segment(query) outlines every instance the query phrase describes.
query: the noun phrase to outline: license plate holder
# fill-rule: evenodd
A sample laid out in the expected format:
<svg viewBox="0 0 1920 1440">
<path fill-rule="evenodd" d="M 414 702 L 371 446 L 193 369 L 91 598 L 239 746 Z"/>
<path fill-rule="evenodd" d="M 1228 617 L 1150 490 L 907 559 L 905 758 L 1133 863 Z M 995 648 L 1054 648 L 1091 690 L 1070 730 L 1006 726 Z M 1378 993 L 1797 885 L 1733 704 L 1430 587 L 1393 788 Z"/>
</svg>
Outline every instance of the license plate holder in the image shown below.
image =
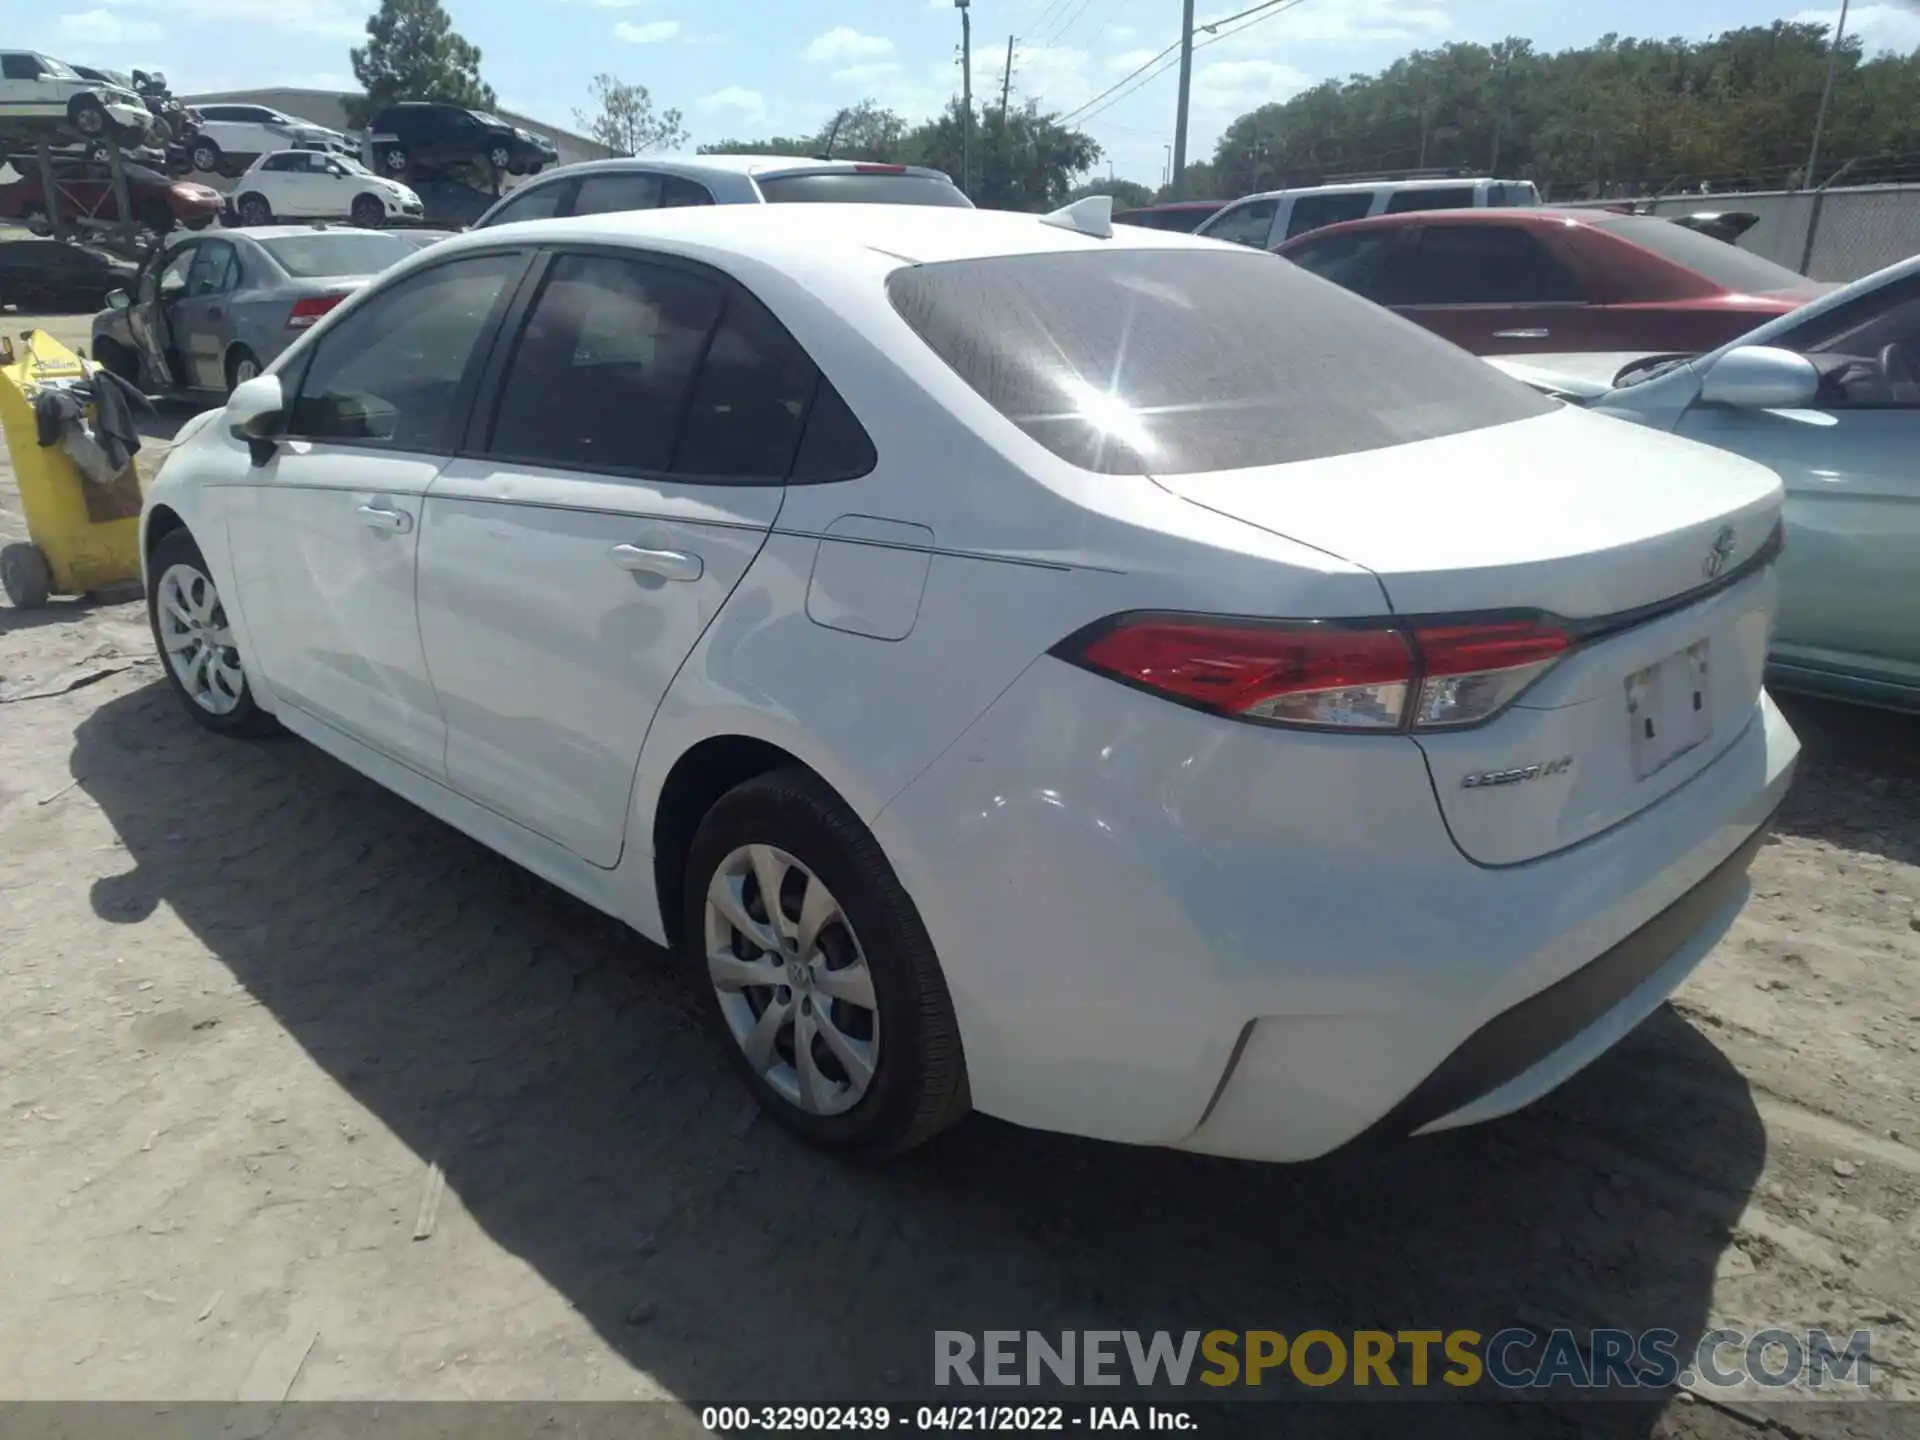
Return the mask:
<svg viewBox="0 0 1920 1440">
<path fill-rule="evenodd" d="M 1712 732 L 1709 641 L 1703 639 L 1629 676 L 1624 684 L 1632 763 L 1636 779 L 1646 780 L 1704 742 Z"/>
</svg>

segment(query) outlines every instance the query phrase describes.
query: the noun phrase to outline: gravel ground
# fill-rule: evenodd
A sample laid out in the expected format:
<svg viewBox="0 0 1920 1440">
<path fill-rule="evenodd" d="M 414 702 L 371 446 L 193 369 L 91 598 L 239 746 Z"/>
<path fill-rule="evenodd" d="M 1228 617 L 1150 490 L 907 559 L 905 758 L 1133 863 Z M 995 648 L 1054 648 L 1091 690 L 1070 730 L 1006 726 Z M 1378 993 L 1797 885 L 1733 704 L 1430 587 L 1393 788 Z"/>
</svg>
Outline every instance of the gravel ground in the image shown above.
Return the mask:
<svg viewBox="0 0 1920 1440">
<path fill-rule="evenodd" d="M 1669 1007 L 1546 1103 L 1487 1127 L 1300 1167 L 1264 1167 L 1081 1142 L 976 1119 L 905 1161 L 872 1171 L 823 1159 L 757 1117 L 667 957 L 296 740 L 227 744 L 191 725 L 158 677 L 139 604 L 59 603 L 37 614 L 0 609 L 0 1189 L 0 1399 L 884 1399 L 923 1396 L 935 1328 L 1192 1328 L 1669 1326 L 1688 1343 L 1712 1327 L 1872 1327 L 1879 1395 L 1920 1397 L 1920 729 L 1903 718 L 1800 703 L 1791 708 L 1809 751 L 1740 923 Z M 1666 1395 L 1658 1403 L 1423 1411 L 1420 1432 L 1694 1436 L 1910 1434 L 1920 1410 L 1888 1404 L 1752 1406 Z M 10 470 L 0 471 L 0 541 L 25 533 Z M 1310 1432 L 1337 1409 L 1289 1415 L 1289 1433 Z"/>
</svg>

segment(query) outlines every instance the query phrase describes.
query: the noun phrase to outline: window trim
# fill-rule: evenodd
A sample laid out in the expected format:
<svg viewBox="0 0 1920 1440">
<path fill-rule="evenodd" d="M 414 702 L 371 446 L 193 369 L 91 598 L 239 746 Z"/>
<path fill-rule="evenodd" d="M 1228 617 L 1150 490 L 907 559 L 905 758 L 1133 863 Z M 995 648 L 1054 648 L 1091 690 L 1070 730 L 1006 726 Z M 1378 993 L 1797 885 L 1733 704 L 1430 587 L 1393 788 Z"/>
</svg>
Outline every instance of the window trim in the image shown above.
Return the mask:
<svg viewBox="0 0 1920 1440">
<path fill-rule="evenodd" d="M 299 381 L 285 397 L 284 414 L 276 439 L 303 440 L 309 444 L 382 454 L 452 456 L 461 453 L 458 444 L 472 422 L 480 382 L 496 353 L 503 323 L 523 294 L 535 259 L 527 246 L 504 245 L 463 252 L 420 268 L 371 291 L 342 318 L 347 320 L 399 287 L 463 262 L 499 256 L 520 260 L 519 274 L 510 274 L 477 336 L 455 391 L 446 432 L 439 446 L 402 445 L 356 437 L 305 436 L 290 427 L 314 363 L 338 325 L 328 327 L 297 359 Z"/>
<path fill-rule="evenodd" d="M 490 350 L 475 389 L 455 457 L 666 486 L 757 489 L 836 483 L 860 477 L 843 476 L 814 480 L 797 480 L 792 476 L 823 384 L 834 384 L 811 350 L 796 337 L 771 304 L 722 269 L 680 255 L 626 245 L 564 243 L 537 246 L 507 315 L 490 340 Z M 491 449 L 491 435 L 497 421 L 508 368 L 516 354 L 533 307 L 544 290 L 547 277 L 559 259 L 577 256 L 605 257 L 675 270 L 711 281 L 720 287 L 724 298 L 701 346 L 693 381 L 682 400 L 673 443 L 677 455 L 686 411 L 693 402 L 709 350 L 738 294 L 744 294 L 766 311 L 814 369 L 816 378 L 798 422 L 794 447 L 785 477 L 711 475 L 615 466 L 555 465 L 534 457 L 509 456 Z M 839 386 L 833 387 L 861 427 L 878 457 L 878 446 Z"/>
</svg>

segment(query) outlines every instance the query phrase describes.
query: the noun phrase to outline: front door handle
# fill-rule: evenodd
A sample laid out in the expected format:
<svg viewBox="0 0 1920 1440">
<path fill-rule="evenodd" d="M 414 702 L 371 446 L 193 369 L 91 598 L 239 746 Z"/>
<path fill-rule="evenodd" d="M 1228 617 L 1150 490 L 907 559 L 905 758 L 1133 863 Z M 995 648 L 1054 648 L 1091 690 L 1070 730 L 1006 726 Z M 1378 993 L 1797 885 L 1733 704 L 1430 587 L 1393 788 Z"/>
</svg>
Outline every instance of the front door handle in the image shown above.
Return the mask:
<svg viewBox="0 0 1920 1440">
<path fill-rule="evenodd" d="M 649 574 L 671 581 L 691 582 L 700 579 L 705 569 L 700 556 L 680 551 L 648 548 L 622 543 L 611 547 L 610 555 L 615 565 L 630 572 Z"/>
<path fill-rule="evenodd" d="M 413 520 L 410 514 L 400 510 L 381 507 L 369 504 L 362 504 L 357 507 L 356 512 L 367 526 L 378 531 L 397 534 L 408 534 L 413 529 Z"/>
<path fill-rule="evenodd" d="M 1493 332 L 1493 338 L 1504 339 L 1519 339 L 1532 340 L 1549 338 L 1550 332 L 1547 328 L 1524 328 Z"/>
</svg>

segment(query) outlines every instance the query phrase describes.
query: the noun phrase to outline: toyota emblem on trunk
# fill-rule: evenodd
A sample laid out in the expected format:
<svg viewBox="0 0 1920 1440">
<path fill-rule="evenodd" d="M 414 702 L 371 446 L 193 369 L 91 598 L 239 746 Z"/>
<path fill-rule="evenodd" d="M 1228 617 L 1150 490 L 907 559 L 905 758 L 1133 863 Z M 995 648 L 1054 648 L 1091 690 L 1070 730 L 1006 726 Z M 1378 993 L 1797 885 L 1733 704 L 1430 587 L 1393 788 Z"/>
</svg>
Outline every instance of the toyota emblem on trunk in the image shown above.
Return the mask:
<svg viewBox="0 0 1920 1440">
<path fill-rule="evenodd" d="M 1735 549 L 1735 532 L 1732 526 L 1722 526 L 1715 537 L 1703 565 L 1703 572 L 1707 579 L 1717 579 L 1725 569 Z"/>
</svg>

